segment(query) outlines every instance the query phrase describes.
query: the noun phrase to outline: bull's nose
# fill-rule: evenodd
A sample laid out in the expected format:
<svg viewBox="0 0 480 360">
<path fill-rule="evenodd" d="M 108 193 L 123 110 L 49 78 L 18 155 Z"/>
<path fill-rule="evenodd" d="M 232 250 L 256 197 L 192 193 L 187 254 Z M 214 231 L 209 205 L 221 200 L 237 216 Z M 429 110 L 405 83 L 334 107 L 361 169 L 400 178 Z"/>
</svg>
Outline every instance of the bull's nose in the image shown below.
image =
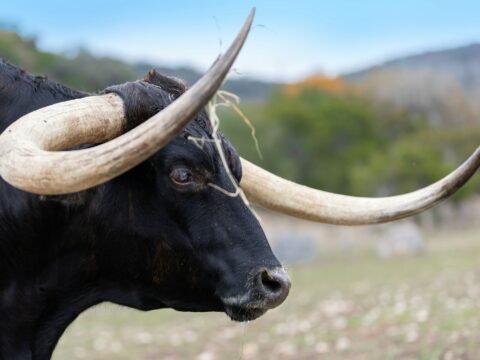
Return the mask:
<svg viewBox="0 0 480 360">
<path fill-rule="evenodd" d="M 266 301 L 265 307 L 269 308 L 273 308 L 281 304 L 287 298 L 291 285 L 290 280 L 286 272 L 283 268 L 279 267 L 278 268 L 268 269 L 263 269 L 258 272 L 256 276 L 256 280 L 259 291 Z"/>
</svg>

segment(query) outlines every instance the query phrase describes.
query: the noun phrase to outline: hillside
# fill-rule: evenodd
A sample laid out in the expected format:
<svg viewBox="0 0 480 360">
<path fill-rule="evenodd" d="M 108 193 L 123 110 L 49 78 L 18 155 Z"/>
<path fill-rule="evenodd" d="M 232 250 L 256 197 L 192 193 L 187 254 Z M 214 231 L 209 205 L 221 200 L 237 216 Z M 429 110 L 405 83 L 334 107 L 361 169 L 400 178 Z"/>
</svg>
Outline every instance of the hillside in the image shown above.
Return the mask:
<svg viewBox="0 0 480 360">
<path fill-rule="evenodd" d="M 477 116 L 480 112 L 480 104 L 477 100 L 480 94 L 480 43 L 467 46 L 430 52 L 395 59 L 353 73 L 345 74 L 339 78 L 346 84 L 381 100 L 416 113 L 420 116 L 427 118 L 432 125 L 438 127 L 463 127 L 478 126 Z M 145 73 L 153 68 L 163 73 L 181 78 L 190 84 L 194 83 L 203 73 L 188 67 L 167 67 L 156 64 L 142 62 L 131 64 L 114 58 L 94 56 L 84 49 L 80 49 L 74 55 L 68 56 L 39 50 L 34 39 L 23 38 L 14 32 L 0 29 L 0 56 L 32 73 L 46 75 L 52 79 L 85 91 L 98 91 L 109 85 L 142 78 Z M 278 84 L 235 76 L 225 84 L 225 89 L 239 95 L 244 102 L 265 102 L 272 94 Z"/>
<path fill-rule="evenodd" d="M 110 57 L 98 57 L 94 56 L 84 49 L 80 49 L 74 56 L 67 56 L 43 51 L 38 49 L 34 39 L 24 38 L 13 32 L 0 29 L 0 56 L 34 74 L 46 75 L 50 78 L 78 89 L 88 91 L 98 91 L 110 85 L 143 78 L 144 74 L 154 68 L 165 74 L 179 77 L 192 85 L 203 73 L 190 68 L 182 67 L 171 68 L 148 63 L 138 63 L 132 64 Z M 224 89 L 235 93 L 240 96 L 243 101 L 250 102 L 263 102 L 270 96 L 276 84 L 245 78 L 239 79 L 236 75 L 236 79 L 231 79 L 225 84 Z"/>
<path fill-rule="evenodd" d="M 480 94 L 480 43 L 446 50 L 426 52 L 421 54 L 395 59 L 358 72 L 343 75 L 344 80 L 362 91 L 366 91 L 374 95 L 377 99 L 386 100 L 399 106 L 408 108 L 427 118 L 432 125 L 440 127 L 461 126 L 478 126 L 480 109 L 478 98 Z"/>
</svg>

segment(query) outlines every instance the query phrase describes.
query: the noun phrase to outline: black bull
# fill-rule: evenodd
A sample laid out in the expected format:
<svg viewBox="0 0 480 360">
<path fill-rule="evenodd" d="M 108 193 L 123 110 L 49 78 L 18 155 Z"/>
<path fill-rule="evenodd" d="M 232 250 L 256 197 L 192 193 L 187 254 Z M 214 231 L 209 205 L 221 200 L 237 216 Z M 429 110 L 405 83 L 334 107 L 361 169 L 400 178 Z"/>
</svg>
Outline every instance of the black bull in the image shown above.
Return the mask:
<svg viewBox="0 0 480 360">
<path fill-rule="evenodd" d="M 122 176 L 89 190 L 64 196 L 37 196 L 14 188 L 0 178 L 0 359 L 46 359 L 50 357 L 58 340 L 66 328 L 81 312 L 98 303 L 108 301 L 142 310 L 169 308 L 185 311 L 225 311 L 232 319 L 242 321 L 256 318 L 285 299 L 290 287 L 289 279 L 271 250 L 259 223 L 241 199 L 229 197 L 207 184 L 213 183 L 230 191 L 233 187 L 214 147 L 208 141 L 201 150 L 187 137 L 211 137 L 211 130 L 206 113 L 201 112 L 177 138 L 149 159 Z M 25 114 L 48 105 L 89 95 L 39 77 L 32 76 L 0 59 L 0 131 Z M 130 127 L 134 127 L 165 107 L 185 90 L 180 82 L 151 72 L 141 81 L 108 88 L 105 92 L 115 92 L 124 99 Z M 221 134 L 224 149 L 232 175 L 240 182 L 241 168 L 237 153 Z M 131 96 L 140 92 L 144 95 L 141 99 Z"/>
</svg>

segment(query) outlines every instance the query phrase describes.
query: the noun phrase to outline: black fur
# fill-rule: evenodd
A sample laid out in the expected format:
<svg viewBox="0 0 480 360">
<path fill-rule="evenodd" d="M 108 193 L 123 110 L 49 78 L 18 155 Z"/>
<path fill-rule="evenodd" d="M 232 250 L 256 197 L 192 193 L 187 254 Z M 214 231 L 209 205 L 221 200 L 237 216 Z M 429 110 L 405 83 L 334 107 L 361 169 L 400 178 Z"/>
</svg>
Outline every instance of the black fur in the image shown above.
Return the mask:
<svg viewBox="0 0 480 360">
<path fill-rule="evenodd" d="M 239 198 L 231 198 L 206 185 L 207 181 L 232 191 L 231 185 L 214 147 L 208 142 L 201 151 L 187 136 L 210 137 L 211 131 L 207 116 L 203 111 L 187 127 L 181 135 L 152 157 L 127 173 L 102 185 L 84 192 L 67 196 L 45 197 L 25 193 L 0 180 L 0 359 L 49 359 L 64 329 L 84 310 L 101 302 L 108 301 L 142 310 L 149 310 L 168 307 L 184 311 L 226 311 L 222 298 L 246 295 L 252 286 L 252 274 L 259 269 L 279 266 L 257 221 Z M 39 77 L 29 75 L 0 59 L 0 131 L 24 114 L 54 103 L 89 95 Z M 151 71 L 142 81 L 107 88 L 107 92 L 116 92 L 125 100 L 129 128 L 134 127 L 163 108 L 185 91 L 185 84 Z M 203 179 L 202 185 L 186 190 L 171 182 L 170 173 L 175 166 L 187 166 Z M 241 176 L 240 162 L 234 148 L 223 138 L 224 146 L 232 171 L 239 181 Z M 244 320 L 257 316 L 245 309 Z"/>
</svg>

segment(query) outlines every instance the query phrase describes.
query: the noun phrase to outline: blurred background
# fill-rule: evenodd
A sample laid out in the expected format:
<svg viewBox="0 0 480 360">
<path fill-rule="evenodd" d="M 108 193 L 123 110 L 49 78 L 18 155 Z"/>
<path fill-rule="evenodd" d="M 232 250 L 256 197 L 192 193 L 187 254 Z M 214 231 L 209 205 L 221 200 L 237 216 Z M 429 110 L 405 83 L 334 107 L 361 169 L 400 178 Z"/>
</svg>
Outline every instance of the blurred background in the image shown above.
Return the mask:
<svg viewBox="0 0 480 360">
<path fill-rule="evenodd" d="M 257 15 L 250 37 L 224 89 L 241 97 L 240 108 L 255 126 L 260 155 L 249 127 L 232 109 L 221 110 L 221 128 L 244 157 L 282 176 L 324 190 L 359 196 L 386 196 L 414 190 L 438 180 L 459 165 L 480 143 L 480 3 L 473 1 L 418 1 L 386 2 L 378 0 L 353 1 L 177 1 L 173 2 L 151 1 L 126 2 L 110 1 L 17 1 L 3 4 L 0 13 L 0 56 L 30 72 L 94 93 L 106 86 L 140 78 L 151 68 L 193 83 L 227 47 L 252 6 L 257 6 Z M 478 175 L 456 195 L 427 213 L 392 224 L 364 227 L 337 227 L 300 221 L 258 210 L 272 246 L 291 274 L 293 289 L 285 304 L 252 323 L 235 324 L 222 314 L 187 314 L 165 310 L 143 313 L 105 303 L 86 312 L 67 330 L 54 355 L 54 359 L 299 359 L 479 359 L 480 351 L 480 179 Z"/>
</svg>

